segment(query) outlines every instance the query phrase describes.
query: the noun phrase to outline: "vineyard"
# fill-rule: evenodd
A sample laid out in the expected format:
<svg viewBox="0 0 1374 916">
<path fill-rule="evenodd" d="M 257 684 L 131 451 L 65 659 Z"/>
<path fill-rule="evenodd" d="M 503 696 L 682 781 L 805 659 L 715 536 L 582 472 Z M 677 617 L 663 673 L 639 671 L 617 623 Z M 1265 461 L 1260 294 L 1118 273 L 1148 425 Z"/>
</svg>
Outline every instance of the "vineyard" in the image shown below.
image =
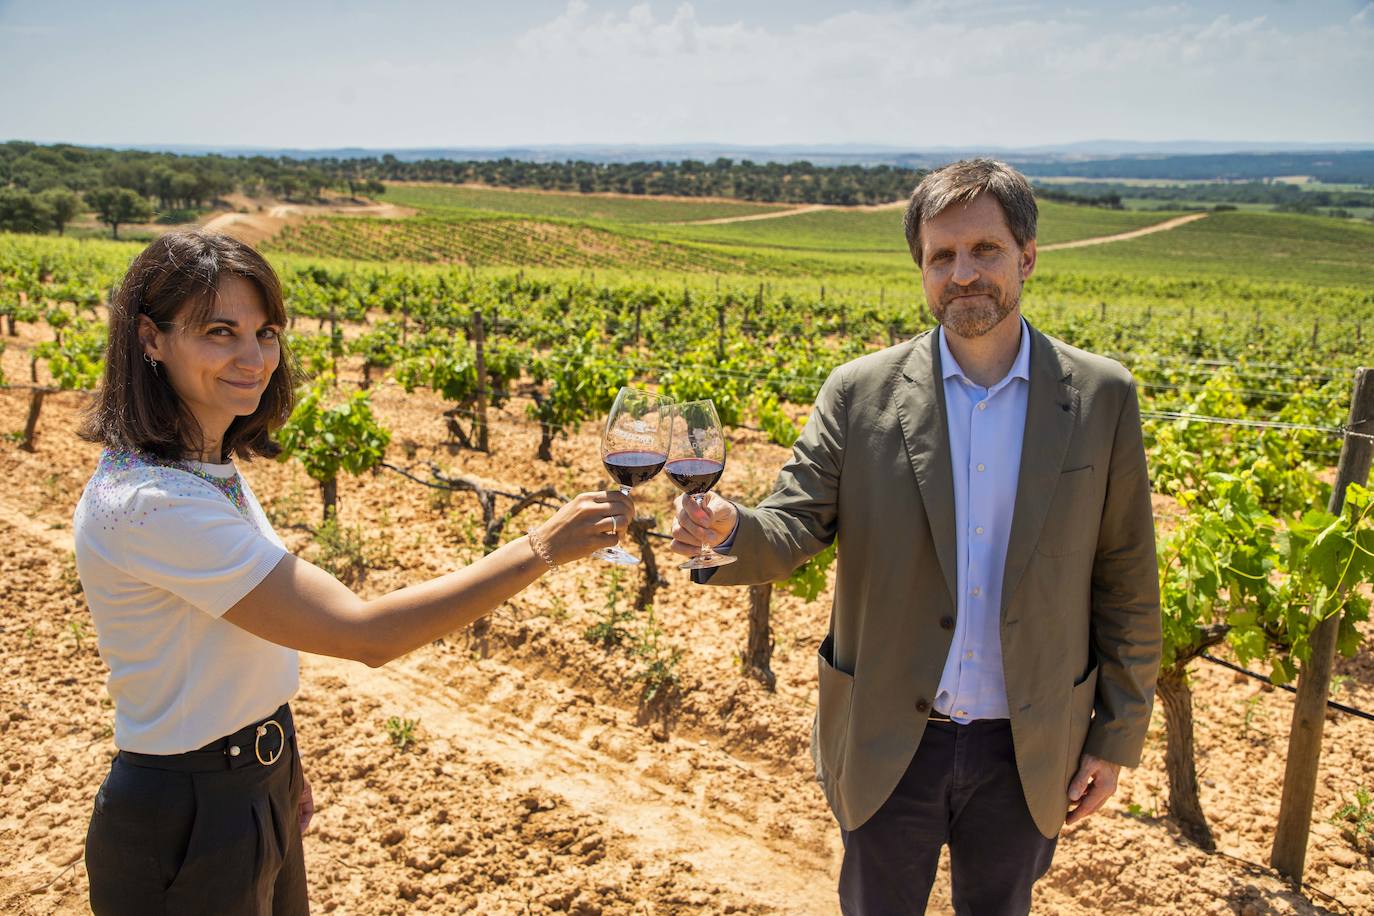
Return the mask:
<svg viewBox="0 0 1374 916">
<path fill-rule="evenodd" d="M 708 200 L 600 195 L 594 196 L 572 193 L 533 193 L 502 189 L 441 185 L 389 184 L 383 200 L 403 206 L 413 207 L 435 215 L 476 211 L 536 217 L 551 217 L 631 223 L 667 223 L 752 215 L 788 210 L 792 205 L 782 204 L 752 203 L 733 200 Z"/>
<path fill-rule="evenodd" d="M 426 218 L 392 220 L 355 217 L 346 219 L 314 218 L 299 226 L 288 226 L 266 249 L 314 256 L 383 261 L 397 260 L 477 266 L 528 265 L 557 268 L 606 268 L 625 263 L 661 264 L 667 270 L 731 272 L 744 266 L 743 260 L 710 250 L 685 248 L 651 240 L 634 238 L 590 226 L 529 220 L 465 218 L 459 220 Z"/>
<path fill-rule="evenodd" d="M 639 549 L 651 562 L 629 574 L 587 563 L 557 571 L 482 623 L 378 672 L 329 659 L 304 659 L 301 734 L 323 824 L 306 844 L 316 902 L 326 911 L 407 912 L 414 908 L 596 912 L 830 912 L 838 839 L 811 775 L 807 744 L 815 691 L 814 650 L 826 628 L 832 549 L 774 588 L 700 590 L 678 579 L 664 541 L 671 489 L 659 480 L 637 491 Z M 637 236 L 543 214 L 539 220 L 471 216 L 310 220 L 273 241 L 293 322 L 288 341 L 311 386 L 283 435 L 284 460 L 246 469 L 288 545 L 371 595 L 439 573 L 515 537 L 561 496 L 604 484 L 595 431 L 620 384 L 649 384 L 677 399 L 713 398 L 732 436 L 722 493 L 750 504 L 766 494 L 823 380 L 836 365 L 930 327 L 912 271 L 855 269 L 816 279 L 767 270 L 799 255 L 760 255 L 768 244 L 825 252 L 828 233 L 849 235 L 864 256 L 867 220 L 898 221 L 897 212 L 812 215 L 723 226 L 655 228 Z M 1138 259 L 1138 269 L 1101 270 L 1092 249 L 1047 254 L 1023 301 L 1027 319 L 1052 336 L 1123 361 L 1138 381 L 1155 497 L 1167 656 L 1145 759 L 1103 814 L 1067 834 L 1036 902 L 1045 912 L 1374 912 L 1374 759 L 1368 721 L 1333 710 L 1326 728 L 1304 897 L 1268 869 L 1293 700 L 1283 690 L 1310 661 L 1313 633 L 1329 619 L 1338 645 L 1335 700 L 1374 711 L 1368 593 L 1374 577 L 1374 502 L 1359 485 L 1327 512 L 1365 335 L 1374 333 L 1374 296 L 1365 285 L 1374 243 L 1356 234 L 1311 240 L 1327 281 L 1145 269 L 1198 238 L 1185 257 L 1226 259 L 1225 213 L 1216 215 L 1100 258 Z M 83 890 L 77 840 L 110 745 L 100 665 L 70 573 L 69 515 L 97 452 L 72 436 L 76 414 L 98 378 L 104 302 L 137 246 L 0 235 L 0 399 L 12 443 L 0 445 L 0 468 L 16 484 L 0 502 L 0 522 L 19 549 L 5 555 L 5 628 L 7 740 L 44 749 L 3 773 L 0 850 L 39 850 L 0 891 L 6 909 L 79 911 Z M 1082 232 L 1121 231 L 1162 217 L 1116 212 L 1082 218 Z M 1075 236 L 1066 211 L 1054 239 Z"/>
</svg>

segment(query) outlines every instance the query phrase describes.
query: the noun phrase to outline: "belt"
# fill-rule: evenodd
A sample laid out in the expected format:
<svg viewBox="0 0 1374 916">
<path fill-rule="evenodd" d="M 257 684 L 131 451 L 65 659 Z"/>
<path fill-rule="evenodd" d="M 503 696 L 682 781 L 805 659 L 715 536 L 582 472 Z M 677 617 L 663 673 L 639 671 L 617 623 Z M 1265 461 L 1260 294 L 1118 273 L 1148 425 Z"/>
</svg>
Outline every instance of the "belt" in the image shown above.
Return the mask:
<svg viewBox="0 0 1374 916">
<path fill-rule="evenodd" d="M 144 754 L 121 750 L 118 755 L 130 765 L 159 769 L 189 772 L 210 772 L 236 769 L 247 766 L 272 766 L 281 758 L 295 730 L 289 704 L 284 704 L 269 716 L 213 741 L 194 751 L 168 755 Z"/>
<path fill-rule="evenodd" d="M 932 709 L 930 712 L 928 717 L 929 721 L 942 722 L 952 722 L 951 717 Z"/>
</svg>

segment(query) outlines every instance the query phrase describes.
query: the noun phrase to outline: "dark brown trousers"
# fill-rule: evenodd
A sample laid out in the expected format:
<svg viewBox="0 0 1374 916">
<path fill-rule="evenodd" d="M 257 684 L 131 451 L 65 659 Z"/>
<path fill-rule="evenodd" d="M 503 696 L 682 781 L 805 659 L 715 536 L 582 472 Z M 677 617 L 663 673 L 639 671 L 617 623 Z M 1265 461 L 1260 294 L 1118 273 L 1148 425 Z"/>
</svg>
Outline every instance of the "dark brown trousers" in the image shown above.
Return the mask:
<svg viewBox="0 0 1374 916">
<path fill-rule="evenodd" d="M 908 769 L 891 796 L 874 816 L 854 831 L 843 831 L 844 853 L 839 889 L 841 908 L 845 916 L 892 916 L 925 913 L 943 845 L 950 848 L 953 905 L 960 916 L 1023 916 L 1029 912 L 1032 886 L 1049 869 L 1058 838 L 1045 838 L 1036 827 L 1027 808 L 1014 759 L 1010 726 L 1008 720 L 977 720 L 965 726 L 931 720 Z"/>
</svg>

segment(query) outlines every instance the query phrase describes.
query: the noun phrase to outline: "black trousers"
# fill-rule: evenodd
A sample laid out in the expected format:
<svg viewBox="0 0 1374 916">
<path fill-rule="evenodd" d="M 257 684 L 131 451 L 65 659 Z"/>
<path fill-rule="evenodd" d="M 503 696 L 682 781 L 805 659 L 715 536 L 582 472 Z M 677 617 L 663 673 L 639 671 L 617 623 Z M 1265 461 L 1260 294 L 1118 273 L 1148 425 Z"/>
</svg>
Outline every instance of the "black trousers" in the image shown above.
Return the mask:
<svg viewBox="0 0 1374 916">
<path fill-rule="evenodd" d="M 304 861 L 297 811 L 303 780 L 290 711 L 284 704 L 274 715 L 191 753 L 163 756 L 119 752 L 98 792 L 86 840 L 91 910 L 98 916 L 143 916 L 150 913 L 296 916 L 309 912 Z"/>
<path fill-rule="evenodd" d="M 1058 839 L 1041 835 L 1027 808 L 1014 759 L 1010 726 L 1008 720 L 977 720 L 965 726 L 931 720 L 908 769 L 891 796 L 874 816 L 854 831 L 842 831 L 844 854 L 839 887 L 841 910 L 849 916 L 881 916 L 924 913 L 936 875 L 941 848 L 948 843 L 950 851 L 953 905 L 960 916 L 1023 916 L 1029 912 L 1032 886 L 1049 868 Z"/>
</svg>

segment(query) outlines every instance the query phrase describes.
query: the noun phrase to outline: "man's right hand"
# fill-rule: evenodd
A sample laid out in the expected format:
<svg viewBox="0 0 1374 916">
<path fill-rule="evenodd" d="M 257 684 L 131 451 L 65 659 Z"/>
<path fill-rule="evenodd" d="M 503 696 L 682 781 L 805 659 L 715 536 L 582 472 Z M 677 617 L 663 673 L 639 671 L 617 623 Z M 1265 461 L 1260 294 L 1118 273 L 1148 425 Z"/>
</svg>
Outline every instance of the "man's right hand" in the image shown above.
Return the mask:
<svg viewBox="0 0 1374 916">
<path fill-rule="evenodd" d="M 671 547 L 673 551 L 685 556 L 692 556 L 698 553 L 703 542 L 715 548 L 734 531 L 738 517 L 738 512 L 734 504 L 713 492 L 708 492 L 699 506 L 694 498 L 683 494 L 678 496 L 674 503 L 676 514 L 672 530 L 673 540 Z"/>
</svg>

